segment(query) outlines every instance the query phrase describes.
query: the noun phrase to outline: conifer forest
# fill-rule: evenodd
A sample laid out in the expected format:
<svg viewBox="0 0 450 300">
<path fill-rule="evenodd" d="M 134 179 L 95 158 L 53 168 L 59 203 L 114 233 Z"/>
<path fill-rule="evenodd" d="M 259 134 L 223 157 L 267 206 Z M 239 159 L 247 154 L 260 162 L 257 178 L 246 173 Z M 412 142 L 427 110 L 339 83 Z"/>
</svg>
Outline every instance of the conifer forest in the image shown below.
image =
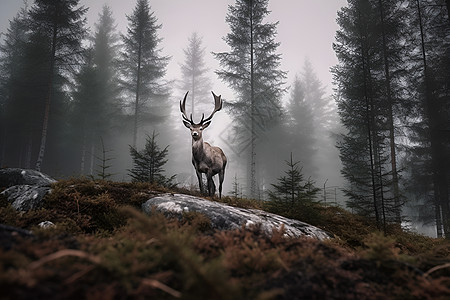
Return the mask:
<svg viewBox="0 0 450 300">
<path fill-rule="evenodd" d="M 352 214 L 369 218 L 381 232 L 394 223 L 433 237 L 450 237 L 450 0 L 322 0 L 296 13 L 293 8 L 306 1 L 244 0 L 210 1 L 175 1 L 171 7 L 166 0 L 103 1 L 85 0 L 30 0 L 26 1 L 0 1 L 0 11 L 10 11 L 0 37 L 0 168 L 34 169 L 61 180 L 75 178 L 132 183 L 147 182 L 168 188 L 198 189 L 199 184 L 192 162 L 193 136 L 185 124 L 202 124 L 204 141 L 221 148 L 227 158 L 222 195 L 264 202 L 274 211 L 295 210 L 300 201 L 307 212 L 308 203 L 320 203 L 339 207 Z M 309 46 L 325 38 L 324 27 L 331 36 L 319 50 L 328 51 L 331 63 L 325 57 L 317 58 Z M 180 111 L 180 103 L 188 90 L 185 117 Z M 211 92 L 222 97 L 220 107 Z M 198 26 L 199 19 L 204 19 L 208 26 Z M 309 24 L 313 18 L 324 26 Z M 298 49 L 287 46 L 296 41 Z M 296 14 L 299 23 L 290 23 Z M 188 4 L 192 10 L 183 10 Z"/>
</svg>

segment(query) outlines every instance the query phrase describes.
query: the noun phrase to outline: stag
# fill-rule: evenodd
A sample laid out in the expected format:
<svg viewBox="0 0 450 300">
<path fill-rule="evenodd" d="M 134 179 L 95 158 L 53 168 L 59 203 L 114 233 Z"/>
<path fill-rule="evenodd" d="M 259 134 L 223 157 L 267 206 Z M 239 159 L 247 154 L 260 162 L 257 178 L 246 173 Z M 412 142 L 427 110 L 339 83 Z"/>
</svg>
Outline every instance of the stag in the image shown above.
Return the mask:
<svg viewBox="0 0 450 300">
<path fill-rule="evenodd" d="M 203 141 L 202 133 L 210 124 L 212 118 L 217 111 L 221 110 L 222 106 L 221 96 L 217 96 L 212 92 L 215 102 L 215 108 L 209 117 L 205 119 L 203 114 L 200 122 L 196 124 L 192 118 L 192 113 L 188 119 L 185 108 L 185 104 L 188 93 L 187 91 L 182 102 L 180 100 L 180 108 L 182 115 L 184 125 L 191 131 L 192 143 L 192 163 L 196 171 L 197 179 L 198 177 L 200 191 L 203 193 L 203 188 L 202 173 L 205 173 L 207 178 L 207 187 L 209 196 L 214 196 L 216 188 L 212 177 L 218 174 L 219 176 L 219 197 L 221 199 L 222 187 L 227 159 L 221 148 L 212 146 L 208 143 Z"/>
</svg>

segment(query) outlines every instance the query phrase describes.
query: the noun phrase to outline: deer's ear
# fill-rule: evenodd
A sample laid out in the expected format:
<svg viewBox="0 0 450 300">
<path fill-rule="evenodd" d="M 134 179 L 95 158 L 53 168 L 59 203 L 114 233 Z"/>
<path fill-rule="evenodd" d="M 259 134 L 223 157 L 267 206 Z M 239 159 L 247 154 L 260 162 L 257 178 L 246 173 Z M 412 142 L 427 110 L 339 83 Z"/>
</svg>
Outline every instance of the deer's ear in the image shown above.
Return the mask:
<svg viewBox="0 0 450 300">
<path fill-rule="evenodd" d="M 188 128 L 190 129 L 191 128 L 191 124 L 188 122 L 183 120 L 184 125 Z"/>
<path fill-rule="evenodd" d="M 211 122 L 209 121 L 202 124 L 203 129 L 205 129 L 209 126 Z"/>
</svg>

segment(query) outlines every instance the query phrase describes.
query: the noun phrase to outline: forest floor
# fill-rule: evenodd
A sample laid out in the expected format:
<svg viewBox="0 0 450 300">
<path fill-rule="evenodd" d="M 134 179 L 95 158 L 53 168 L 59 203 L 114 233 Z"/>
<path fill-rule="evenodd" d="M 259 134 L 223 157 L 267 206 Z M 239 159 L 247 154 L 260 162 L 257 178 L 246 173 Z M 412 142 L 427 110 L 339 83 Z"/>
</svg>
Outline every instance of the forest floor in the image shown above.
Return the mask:
<svg viewBox="0 0 450 300">
<path fill-rule="evenodd" d="M 74 179 L 54 183 L 52 193 L 46 196 L 42 209 L 22 213 L 16 211 L 0 197 L 0 223 L 28 230 L 33 233 L 18 232 L 8 235 L 3 232 L 0 236 L 0 299 L 190 299 L 450 299 L 450 240 L 430 238 L 402 230 L 397 226 L 389 226 L 384 234 L 379 231 L 371 220 L 356 216 L 340 208 L 316 204 L 298 215 L 301 220 L 330 232 L 336 237 L 325 241 L 308 238 L 285 238 L 282 231 L 274 231 L 270 238 L 262 234 L 258 227 L 228 231 L 214 231 L 208 218 L 198 213 L 186 213 L 182 219 L 168 219 L 156 212 L 148 216 L 140 212 L 140 205 L 155 194 L 172 191 L 146 184 L 97 181 Z M 224 197 L 222 201 L 235 206 L 267 209 L 264 203 L 252 200 Z M 52 221 L 56 226 L 41 229 L 37 224 L 45 220 Z M 286 212 L 287 217 L 296 217 L 295 213 Z"/>
</svg>

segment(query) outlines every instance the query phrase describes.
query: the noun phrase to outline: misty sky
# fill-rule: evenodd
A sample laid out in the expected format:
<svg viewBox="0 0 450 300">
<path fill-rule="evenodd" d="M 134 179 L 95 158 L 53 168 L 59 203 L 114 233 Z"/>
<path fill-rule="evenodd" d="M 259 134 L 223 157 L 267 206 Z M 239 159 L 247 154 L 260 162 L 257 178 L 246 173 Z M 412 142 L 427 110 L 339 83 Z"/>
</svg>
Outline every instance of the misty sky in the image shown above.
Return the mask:
<svg viewBox="0 0 450 300">
<path fill-rule="evenodd" d="M 296 73 L 301 71 L 305 57 L 308 57 L 323 84 L 327 86 L 328 93 L 332 93 L 332 79 L 329 68 L 337 63 L 332 47 L 335 33 L 338 27 L 335 21 L 337 12 L 342 6 L 346 5 L 346 0 L 271 0 L 269 4 L 270 14 L 266 21 L 272 22 L 279 21 L 277 41 L 281 43 L 278 52 L 282 54 L 282 70 L 288 71 L 288 84 L 291 84 Z M 213 89 L 228 99 L 232 98 L 232 91 L 216 79 L 214 71 L 219 65 L 209 52 L 229 51 L 228 47 L 222 38 L 229 32 L 229 27 L 225 20 L 228 5 L 235 4 L 235 0 L 222 0 L 218 1 L 204 0 L 149 0 L 150 6 L 162 27 L 158 35 L 163 38 L 162 47 L 162 54 L 172 57 L 168 67 L 167 80 L 179 78 L 180 71 L 180 65 L 184 60 L 183 49 L 187 47 L 189 37 L 195 30 L 203 39 L 203 44 L 207 53 L 205 59 L 210 67 L 210 71 L 214 84 Z M 130 15 L 137 1 L 111 0 L 81 0 L 81 4 L 89 8 L 87 15 L 88 25 L 91 29 L 98 18 L 98 14 L 105 3 L 111 7 L 119 31 L 125 33 L 127 24 L 126 15 Z M 23 0 L 0 0 L 0 32 L 6 32 L 8 25 L 8 20 L 12 19 L 23 4 Z M 175 96 L 182 91 L 173 90 Z M 27 0 L 30 5 L 33 0 Z"/>
<path fill-rule="evenodd" d="M 282 54 L 281 69 L 288 72 L 287 85 L 291 85 L 296 74 L 301 71 L 306 57 L 310 60 L 319 78 L 326 87 L 329 96 L 332 92 L 332 78 L 329 69 L 338 62 L 332 49 L 335 33 L 338 28 L 336 23 L 337 11 L 346 4 L 346 0 L 271 0 L 268 7 L 271 12 L 266 21 L 273 22 L 279 21 L 276 40 L 281 43 L 277 52 Z M 172 57 L 167 70 L 166 80 L 175 80 L 181 77 L 180 66 L 185 60 L 183 49 L 187 48 L 189 37 L 196 31 L 203 39 L 203 45 L 206 49 L 205 61 L 209 66 L 213 84 L 212 89 L 226 100 L 233 99 L 233 91 L 217 79 L 213 71 L 219 68 L 218 62 L 212 57 L 211 52 L 221 52 L 230 50 L 229 46 L 223 41 L 223 37 L 229 32 L 229 26 L 225 21 L 228 6 L 234 4 L 236 0 L 149 0 L 151 10 L 157 18 L 162 27 L 159 32 L 159 36 L 163 38 L 162 45 L 162 55 Z M 81 0 L 80 4 L 90 8 L 87 14 L 88 25 L 92 30 L 98 19 L 98 15 L 105 3 L 111 7 L 119 32 L 126 33 L 127 22 L 126 15 L 131 15 L 137 1 L 111 0 Z M 214 145 L 222 147 L 226 154 L 233 152 L 221 138 L 219 133 L 225 130 L 232 121 L 226 114 L 216 114 L 214 123 L 205 135 L 205 140 Z M 8 20 L 12 19 L 23 5 L 23 0 L 0 0 L 0 31 L 5 32 L 8 27 Z M 321 186 L 326 179 L 329 185 L 334 186 L 343 184 L 338 165 L 328 163 L 327 167 L 320 166 L 321 172 L 316 180 Z M 178 102 L 185 93 L 174 86 L 171 101 Z M 228 172 L 225 182 L 226 188 L 231 186 L 233 172 Z M 236 166 L 230 161 L 229 169 L 233 170 Z M 187 141 L 186 152 L 188 158 L 190 150 Z M 174 117 L 179 115 L 178 110 L 172 112 Z M 289 91 L 285 96 L 285 101 L 289 96 Z M 190 136 L 186 131 L 186 141 Z M 339 161 L 336 153 L 336 161 Z M 29 5 L 33 2 L 28 0 Z"/>
</svg>

